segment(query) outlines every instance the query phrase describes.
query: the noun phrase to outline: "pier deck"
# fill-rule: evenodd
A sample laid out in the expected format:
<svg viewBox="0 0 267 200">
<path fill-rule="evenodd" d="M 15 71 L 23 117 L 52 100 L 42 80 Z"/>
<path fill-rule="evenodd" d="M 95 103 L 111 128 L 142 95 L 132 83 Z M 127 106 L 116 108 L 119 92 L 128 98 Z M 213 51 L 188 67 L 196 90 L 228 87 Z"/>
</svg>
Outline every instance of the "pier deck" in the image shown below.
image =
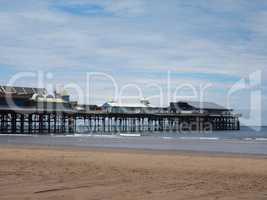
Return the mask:
<svg viewBox="0 0 267 200">
<path fill-rule="evenodd" d="M 121 132 L 155 132 L 168 131 L 172 132 L 185 131 L 204 131 L 227 130 L 239 130 L 240 126 L 238 117 L 233 115 L 222 115 L 193 113 L 190 114 L 186 113 L 113 113 L 102 111 L 78 111 L 71 109 L 47 109 L 25 108 L 19 108 L 13 109 L 6 107 L 0 107 L 0 133 L 17 134 L 48 134 L 53 133 L 58 134 L 79 133 L 102 132 L 120 133 Z"/>
</svg>

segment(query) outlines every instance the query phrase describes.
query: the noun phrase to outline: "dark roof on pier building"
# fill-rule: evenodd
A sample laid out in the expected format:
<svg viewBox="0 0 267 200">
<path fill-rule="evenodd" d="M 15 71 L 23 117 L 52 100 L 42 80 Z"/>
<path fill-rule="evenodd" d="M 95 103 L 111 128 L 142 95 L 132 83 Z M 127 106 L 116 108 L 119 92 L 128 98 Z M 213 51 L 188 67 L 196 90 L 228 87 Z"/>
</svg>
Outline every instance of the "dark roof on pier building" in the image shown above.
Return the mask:
<svg viewBox="0 0 267 200">
<path fill-rule="evenodd" d="M 20 106 L 18 107 L 26 106 L 31 98 L 34 94 L 43 95 L 44 95 L 47 93 L 46 89 L 40 88 L 21 87 L 2 86 L 0 86 L 0 105 L 3 106 L 11 107 L 12 106 Z"/>
<path fill-rule="evenodd" d="M 60 111 L 73 110 L 70 103 L 63 100 L 65 99 L 61 98 L 56 98 L 51 95 L 48 95 L 47 90 L 43 88 L 18 87 L 2 86 L 0 86 L 0 108 L 3 110 L 12 110 L 16 111 L 23 110 L 27 109 L 25 110 L 54 111 Z"/>
<path fill-rule="evenodd" d="M 47 94 L 47 93 L 46 89 L 42 88 L 23 87 L 19 87 L 5 86 L 0 86 L 0 95 L 3 96 L 19 96 L 30 95 L 28 96 L 35 94 L 43 95 Z"/>
<path fill-rule="evenodd" d="M 170 104 L 170 108 L 171 112 L 177 113 L 182 112 L 202 113 L 213 114 L 223 114 L 228 112 L 228 113 L 232 111 L 232 109 L 229 109 L 215 103 L 209 102 L 201 102 L 191 101 L 187 102 L 183 101 L 178 101 L 180 102 L 171 102 Z"/>
</svg>

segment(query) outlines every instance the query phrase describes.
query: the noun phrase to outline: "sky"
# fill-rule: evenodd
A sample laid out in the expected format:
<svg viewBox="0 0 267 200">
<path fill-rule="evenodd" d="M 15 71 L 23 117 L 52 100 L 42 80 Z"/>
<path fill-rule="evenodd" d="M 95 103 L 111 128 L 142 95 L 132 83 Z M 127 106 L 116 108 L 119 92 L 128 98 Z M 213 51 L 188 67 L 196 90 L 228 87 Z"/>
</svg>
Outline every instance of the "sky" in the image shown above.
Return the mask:
<svg viewBox="0 0 267 200">
<path fill-rule="evenodd" d="M 229 106 L 241 112 L 246 120 L 250 121 L 250 113 L 255 113 L 252 121 L 257 121 L 261 118 L 263 123 L 267 125 L 267 80 L 266 76 L 267 52 L 267 1 L 259 0 L 165 0 L 52 0 L 0 0 L 0 85 L 9 84 L 31 86 L 38 86 L 38 75 L 42 74 L 45 81 L 45 87 L 52 89 L 55 85 L 68 88 L 74 99 L 84 103 L 101 104 L 110 99 L 116 99 L 115 91 L 126 99 L 131 97 L 136 98 L 146 97 L 155 105 L 168 105 L 169 101 L 174 101 L 182 99 L 197 100 L 203 97 L 204 101 L 212 101 L 222 105 Z M 28 73 L 26 77 L 22 77 L 15 81 L 17 74 Z M 244 80 L 245 86 L 240 85 Z M 90 79 L 89 88 L 87 83 Z"/>
</svg>

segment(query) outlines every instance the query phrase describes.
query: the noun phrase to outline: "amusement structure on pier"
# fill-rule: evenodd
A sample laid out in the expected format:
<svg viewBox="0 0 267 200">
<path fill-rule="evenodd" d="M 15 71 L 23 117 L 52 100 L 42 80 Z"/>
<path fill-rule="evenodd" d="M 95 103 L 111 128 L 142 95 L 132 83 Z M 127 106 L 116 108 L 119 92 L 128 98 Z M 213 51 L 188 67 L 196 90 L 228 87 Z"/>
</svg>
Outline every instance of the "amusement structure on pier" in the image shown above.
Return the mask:
<svg viewBox="0 0 267 200">
<path fill-rule="evenodd" d="M 129 132 L 162 132 L 197 131 L 236 130 L 240 129 L 239 115 L 232 110 L 213 103 L 205 102 L 190 102 L 184 101 L 172 102 L 166 107 L 152 107 L 147 99 L 134 104 L 122 103 L 113 101 L 107 102 L 100 106 L 94 105 L 82 105 L 77 102 L 70 101 L 70 96 L 64 92 L 60 94 L 49 95 L 46 89 L 42 88 L 18 87 L 0 86 L 0 134 L 65 134 L 81 132 L 91 133 L 98 132 L 122 133 Z"/>
</svg>

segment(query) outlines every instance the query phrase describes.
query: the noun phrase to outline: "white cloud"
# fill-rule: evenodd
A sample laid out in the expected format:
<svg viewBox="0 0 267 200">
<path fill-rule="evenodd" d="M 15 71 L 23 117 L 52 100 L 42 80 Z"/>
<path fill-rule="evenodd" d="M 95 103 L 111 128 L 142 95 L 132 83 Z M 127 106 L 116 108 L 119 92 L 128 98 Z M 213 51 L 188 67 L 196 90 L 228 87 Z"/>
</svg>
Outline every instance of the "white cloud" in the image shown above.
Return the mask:
<svg viewBox="0 0 267 200">
<path fill-rule="evenodd" d="M 120 84 L 135 82 L 141 85 L 147 82 L 163 82 L 164 80 L 153 74 L 164 73 L 169 70 L 176 72 L 184 72 L 219 73 L 224 75 L 245 76 L 252 72 L 260 69 L 266 72 L 267 54 L 266 47 L 267 38 L 266 13 L 259 4 L 246 1 L 194 1 L 190 2 L 178 1 L 171 1 L 167 4 L 160 1 L 132 1 L 128 0 L 112 1 L 24 1 L 6 1 L 0 0 L 4 6 L 0 8 L 0 64 L 15 67 L 17 71 L 28 70 L 43 70 L 55 72 L 57 68 L 64 71 L 64 77 L 58 77 L 58 82 L 64 82 L 67 78 L 82 84 L 83 80 L 83 73 L 87 71 L 100 71 L 114 73 L 117 80 L 120 80 Z M 64 5 L 76 4 L 85 5 L 99 5 L 112 16 L 96 16 L 77 15 L 56 9 L 52 6 L 56 3 L 60 3 Z M 183 82 L 189 82 L 195 85 L 199 85 L 208 81 L 197 77 L 187 78 L 174 81 L 174 86 Z M 213 80 L 213 84 L 219 90 L 231 87 L 231 83 L 225 83 Z M 140 76 L 131 76 L 133 72 L 141 72 Z M 95 94 L 104 98 L 106 93 L 101 90 L 101 94 Z M 222 95 L 218 94 L 216 98 L 220 99 Z M 74 75 L 73 71 L 81 71 Z M 106 88 L 103 84 L 99 88 Z"/>
<path fill-rule="evenodd" d="M 12 12 L 2 14 L 0 24 L 1 36 L 3 43 L 0 48 L 4 53 L 0 55 L 1 61 L 7 64 L 26 67 L 27 66 L 40 66 L 50 69 L 55 66 L 81 66 L 94 65 L 98 67 L 123 65 L 125 68 L 144 69 L 144 68 L 151 69 L 165 70 L 202 71 L 243 74 L 249 70 L 256 68 L 262 68 L 266 60 L 264 56 L 255 55 L 247 50 L 252 44 L 248 46 L 244 45 L 236 44 L 229 45 L 222 42 L 212 41 L 206 38 L 196 36 L 188 35 L 178 32 L 176 36 L 169 36 L 168 33 L 171 28 L 165 31 L 165 29 L 158 32 L 151 30 L 148 24 L 141 19 L 134 23 L 130 23 L 122 19 L 116 19 L 89 18 L 56 12 L 44 6 L 36 10 L 27 10 L 17 13 Z M 122 2 L 112 1 L 109 9 L 126 10 L 130 8 L 140 7 L 138 3 L 130 3 L 131 1 L 124 1 Z M 249 67 L 253 64 L 254 68 Z"/>
</svg>

